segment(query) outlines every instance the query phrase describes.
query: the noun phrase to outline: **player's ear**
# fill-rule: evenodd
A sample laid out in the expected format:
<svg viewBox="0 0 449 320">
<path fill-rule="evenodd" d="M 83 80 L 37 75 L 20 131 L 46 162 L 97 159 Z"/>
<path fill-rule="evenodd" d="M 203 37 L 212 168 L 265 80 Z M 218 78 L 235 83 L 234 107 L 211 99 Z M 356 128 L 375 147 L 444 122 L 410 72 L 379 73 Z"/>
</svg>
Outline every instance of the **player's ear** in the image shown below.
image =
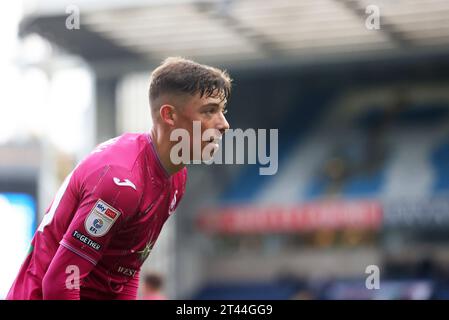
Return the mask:
<svg viewBox="0 0 449 320">
<path fill-rule="evenodd" d="M 175 120 L 176 116 L 175 112 L 175 108 L 171 105 L 166 104 L 166 105 L 161 106 L 160 111 L 159 109 L 160 113 L 161 119 L 166 123 L 171 126 L 174 126 L 175 124 Z"/>
</svg>

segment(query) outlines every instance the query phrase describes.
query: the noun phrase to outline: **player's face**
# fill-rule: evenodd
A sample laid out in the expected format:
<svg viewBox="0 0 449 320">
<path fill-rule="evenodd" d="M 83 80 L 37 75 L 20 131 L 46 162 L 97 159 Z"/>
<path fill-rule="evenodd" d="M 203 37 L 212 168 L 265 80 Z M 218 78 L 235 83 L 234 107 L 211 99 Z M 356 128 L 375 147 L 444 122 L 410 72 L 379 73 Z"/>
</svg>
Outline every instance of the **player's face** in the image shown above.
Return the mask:
<svg viewBox="0 0 449 320">
<path fill-rule="evenodd" d="M 213 154 L 218 148 L 218 144 L 224 132 L 229 128 L 229 124 L 226 119 L 225 115 L 226 111 L 225 108 L 226 102 L 217 96 L 206 97 L 202 97 L 198 94 L 187 101 L 183 108 L 179 111 L 178 126 L 185 129 L 189 132 L 190 140 L 190 148 L 191 160 L 195 159 L 210 160 Z M 194 135 L 194 124 L 195 120 L 197 125 L 201 124 L 201 134 Z M 195 143 L 201 145 L 201 155 L 195 154 L 193 146 Z M 207 150 L 204 154 L 203 152 L 207 146 Z M 206 130 L 208 134 L 204 134 Z M 207 151 L 212 150 L 212 152 Z M 205 156 L 206 154 L 210 156 Z"/>
</svg>

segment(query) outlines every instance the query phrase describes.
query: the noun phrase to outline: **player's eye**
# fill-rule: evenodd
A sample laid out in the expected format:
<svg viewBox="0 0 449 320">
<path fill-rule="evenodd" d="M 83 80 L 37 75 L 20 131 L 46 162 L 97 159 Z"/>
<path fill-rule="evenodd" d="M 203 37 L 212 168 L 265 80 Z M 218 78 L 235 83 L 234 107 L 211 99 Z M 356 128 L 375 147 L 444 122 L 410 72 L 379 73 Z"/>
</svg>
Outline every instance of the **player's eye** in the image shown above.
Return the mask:
<svg viewBox="0 0 449 320">
<path fill-rule="evenodd" d="M 212 115 L 214 113 L 214 109 L 208 109 L 203 112 L 208 115 Z"/>
</svg>

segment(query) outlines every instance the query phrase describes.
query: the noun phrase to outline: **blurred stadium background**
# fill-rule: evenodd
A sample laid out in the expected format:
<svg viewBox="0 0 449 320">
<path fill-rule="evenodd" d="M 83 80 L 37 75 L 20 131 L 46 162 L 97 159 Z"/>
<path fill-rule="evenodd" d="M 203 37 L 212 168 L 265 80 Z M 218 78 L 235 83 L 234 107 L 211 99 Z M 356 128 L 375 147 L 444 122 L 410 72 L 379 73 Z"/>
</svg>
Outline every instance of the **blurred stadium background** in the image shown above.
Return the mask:
<svg viewBox="0 0 449 320">
<path fill-rule="evenodd" d="M 448 299 L 449 293 L 449 1 L 445 0 L 215 0 L 127 0 L 50 0 L 40 1 L 4 2 L 0 18 L 0 83 L 2 87 L 0 113 L 0 246 L 3 258 L 0 267 L 0 298 L 5 296 L 25 256 L 32 235 L 63 178 L 96 144 L 127 131 L 147 131 L 151 126 L 147 100 L 149 72 L 167 56 L 182 56 L 228 69 L 235 83 L 227 117 L 233 128 L 279 128 L 279 170 L 275 176 L 259 176 L 257 165 L 190 166 L 187 193 L 175 215 L 168 221 L 142 272 L 157 271 L 166 278 L 165 292 L 171 299 Z M 366 266 L 377 265 L 380 269 L 380 290 L 369 290 L 365 288 Z M 369 30 L 366 26 L 368 4 L 380 8 L 380 29 Z M 68 16 L 80 11 L 80 28 L 66 28 Z"/>
</svg>

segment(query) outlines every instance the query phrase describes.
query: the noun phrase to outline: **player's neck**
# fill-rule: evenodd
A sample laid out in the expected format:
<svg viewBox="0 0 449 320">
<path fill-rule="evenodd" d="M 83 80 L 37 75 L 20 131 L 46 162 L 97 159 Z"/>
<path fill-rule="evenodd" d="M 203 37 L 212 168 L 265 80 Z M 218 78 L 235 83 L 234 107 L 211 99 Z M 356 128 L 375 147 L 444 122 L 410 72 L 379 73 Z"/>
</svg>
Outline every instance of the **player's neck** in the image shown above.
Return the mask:
<svg viewBox="0 0 449 320">
<path fill-rule="evenodd" d="M 162 165 L 169 175 L 172 175 L 185 167 L 185 164 L 173 164 L 170 158 L 171 146 L 172 148 L 171 142 L 169 136 L 165 136 L 162 132 L 162 130 L 157 130 L 154 126 L 150 132 L 150 136 L 152 140 L 157 154 Z"/>
</svg>

